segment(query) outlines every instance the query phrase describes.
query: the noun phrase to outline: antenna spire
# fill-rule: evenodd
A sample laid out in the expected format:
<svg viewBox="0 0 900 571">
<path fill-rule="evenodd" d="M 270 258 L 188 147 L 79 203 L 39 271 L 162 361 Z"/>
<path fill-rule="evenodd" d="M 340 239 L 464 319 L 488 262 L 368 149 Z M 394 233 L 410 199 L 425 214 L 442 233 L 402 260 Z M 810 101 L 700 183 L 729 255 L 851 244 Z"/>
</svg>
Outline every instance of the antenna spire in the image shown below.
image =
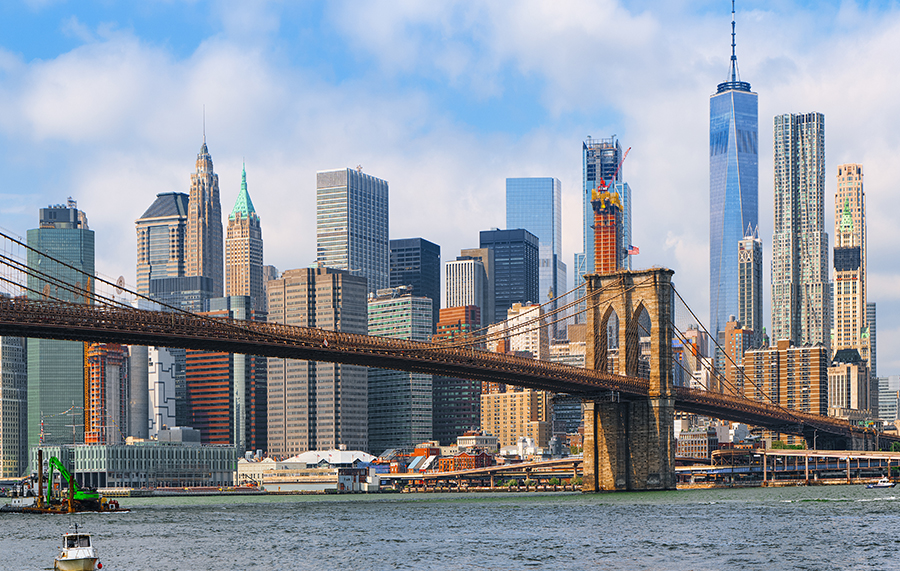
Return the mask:
<svg viewBox="0 0 900 571">
<path fill-rule="evenodd" d="M 735 35 L 735 0 L 732 0 L 732 53 L 731 58 L 732 68 L 731 81 L 736 83 L 737 79 L 737 60 L 735 50 L 736 46 Z"/>
</svg>

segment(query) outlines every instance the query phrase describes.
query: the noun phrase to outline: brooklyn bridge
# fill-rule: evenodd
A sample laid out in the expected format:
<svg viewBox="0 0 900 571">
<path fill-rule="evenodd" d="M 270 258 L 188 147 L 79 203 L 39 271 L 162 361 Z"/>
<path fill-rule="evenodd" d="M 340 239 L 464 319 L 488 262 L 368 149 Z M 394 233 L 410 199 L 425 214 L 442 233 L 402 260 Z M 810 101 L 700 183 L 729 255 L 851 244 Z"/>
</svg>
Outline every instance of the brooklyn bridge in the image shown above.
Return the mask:
<svg viewBox="0 0 900 571">
<path fill-rule="evenodd" d="M 38 291 L 11 277 L 0 278 L 26 295 L 0 297 L 0 335 L 207 350 L 274 357 L 350 364 L 494 382 L 579 396 L 584 402 L 585 491 L 660 489 L 675 489 L 673 421 L 675 410 L 754 425 L 774 432 L 801 436 L 820 449 L 875 450 L 897 440 L 836 418 L 807 413 L 721 391 L 676 386 L 673 380 L 672 350 L 674 289 L 671 270 L 654 269 L 636 272 L 625 271 L 606 276 L 588 276 L 585 291 L 575 304 L 583 303 L 587 330 L 584 368 L 479 349 L 474 344 L 417 342 L 272 323 L 221 319 L 179 311 L 156 311 L 137 309 L 95 293 L 102 280 L 84 286 L 53 279 L 53 292 L 61 287 L 82 298 L 71 302 L 49 295 L 50 287 Z M 613 313 L 618 320 L 618 366 L 608 366 L 608 324 Z M 649 374 L 638 374 L 639 339 L 649 337 Z M 24 264 L 4 255 L 2 263 L 24 274 Z M 639 333 L 639 316 L 645 313 L 650 317 L 650 330 Z M 549 327 L 537 319 L 536 327 Z M 122 284 L 104 283 L 118 289 Z"/>
</svg>

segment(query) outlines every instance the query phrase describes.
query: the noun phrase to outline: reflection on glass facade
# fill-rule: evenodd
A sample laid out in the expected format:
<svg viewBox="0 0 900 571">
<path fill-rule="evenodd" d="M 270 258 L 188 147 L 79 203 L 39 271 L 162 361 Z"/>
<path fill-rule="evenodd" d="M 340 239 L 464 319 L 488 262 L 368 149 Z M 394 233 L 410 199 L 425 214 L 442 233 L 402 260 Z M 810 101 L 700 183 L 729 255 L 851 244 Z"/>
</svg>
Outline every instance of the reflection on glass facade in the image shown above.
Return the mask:
<svg viewBox="0 0 900 571">
<path fill-rule="evenodd" d="M 738 299 L 739 295 L 738 244 L 748 230 L 756 230 L 758 223 L 758 97 L 747 82 L 739 81 L 732 74 L 732 80 L 719 84 L 717 92 L 710 100 L 710 333 L 715 337 L 724 328 L 730 315 L 739 315 Z"/>
<path fill-rule="evenodd" d="M 28 449 L 42 442 L 47 444 L 82 443 L 84 436 L 84 343 L 43 339 L 27 339 Z M 40 211 L 40 227 L 27 232 L 28 253 L 27 266 L 47 274 L 63 282 L 92 290 L 94 285 L 87 283 L 94 274 L 95 233 L 88 229 L 86 217 L 71 200 L 67 205 L 54 206 Z M 86 297 L 62 289 L 34 275 L 28 275 L 28 298 L 50 297 L 75 302 L 84 302 Z M 37 252 L 43 252 L 75 268 L 79 271 L 53 261 Z"/>
<path fill-rule="evenodd" d="M 347 270 L 368 280 L 367 290 L 372 293 L 390 286 L 388 222 L 388 182 L 356 170 L 343 169 L 317 173 L 317 262 L 324 267 Z"/>
<path fill-rule="evenodd" d="M 480 247 L 493 250 L 494 306 L 493 323 L 507 320 L 507 310 L 515 303 L 533 303 L 540 298 L 539 289 L 539 242 L 536 236 L 524 229 L 510 229 L 485 231 L 480 232 Z M 482 323 L 487 322 L 482 317 Z"/>
<path fill-rule="evenodd" d="M 539 290 L 540 298 L 534 301 L 540 304 L 567 291 L 565 265 L 561 260 L 561 183 L 558 179 L 549 177 L 535 177 L 531 178 L 507 178 L 506 183 L 506 228 L 525 228 L 539 239 Z"/>
</svg>

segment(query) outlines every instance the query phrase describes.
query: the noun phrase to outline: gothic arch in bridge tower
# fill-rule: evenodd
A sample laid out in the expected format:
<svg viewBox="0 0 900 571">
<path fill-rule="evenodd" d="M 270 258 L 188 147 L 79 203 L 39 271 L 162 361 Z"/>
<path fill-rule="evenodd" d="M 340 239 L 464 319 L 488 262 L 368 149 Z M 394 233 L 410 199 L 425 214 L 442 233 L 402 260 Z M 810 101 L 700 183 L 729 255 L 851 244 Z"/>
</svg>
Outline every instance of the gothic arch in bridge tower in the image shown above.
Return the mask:
<svg viewBox="0 0 900 571">
<path fill-rule="evenodd" d="M 628 397 L 612 392 L 585 401 L 585 466 L 584 491 L 601 491 L 671 489 L 675 488 L 673 423 L 674 419 L 674 404 L 671 368 L 671 315 L 672 307 L 671 270 L 659 268 L 645 271 L 586 276 L 588 301 L 586 352 L 586 367 L 608 372 L 609 351 L 608 324 L 613 315 L 618 317 L 618 359 L 613 374 L 637 378 L 640 372 L 641 338 L 649 338 L 649 367 L 640 375 L 649 379 L 649 397 Z"/>
</svg>

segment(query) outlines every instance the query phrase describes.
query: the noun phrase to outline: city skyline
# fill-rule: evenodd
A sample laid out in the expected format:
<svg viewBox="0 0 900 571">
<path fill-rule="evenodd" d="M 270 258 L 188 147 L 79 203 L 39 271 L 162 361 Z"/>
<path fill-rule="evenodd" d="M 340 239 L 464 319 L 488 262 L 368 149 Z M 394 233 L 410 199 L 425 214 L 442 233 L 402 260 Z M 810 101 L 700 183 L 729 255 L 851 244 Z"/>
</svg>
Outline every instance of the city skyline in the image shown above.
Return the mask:
<svg viewBox="0 0 900 571">
<path fill-rule="evenodd" d="M 361 166 L 392 183 L 392 238 L 422 236 L 452 253 L 471 246 L 478 230 L 503 226 L 503 185 L 507 177 L 552 176 L 562 181 L 564 262 L 581 250 L 580 141 L 614 134 L 631 147 L 627 175 L 639 198 L 633 205 L 634 243 L 642 249 L 634 267 L 669 266 L 693 307 L 708 307 L 708 229 L 699 216 L 708 186 L 708 100 L 710 88 L 729 73 L 731 15 L 726 6 L 673 7 L 649 2 L 631 10 L 614 3 L 553 9 L 556 26 L 532 46 L 521 40 L 546 20 L 540 8 L 524 6 L 507 31 L 500 27 L 511 19 L 503 7 L 453 6 L 416 12 L 381 6 L 345 14 L 341 5 L 321 9 L 248 7 L 232 10 L 201 4 L 192 7 L 160 6 L 139 14 L 120 6 L 104 10 L 46 3 L 2 8 L 22 29 L 3 42 L 7 76 L 1 83 L 12 115 L 0 128 L 0 140 L 15 153 L 3 161 L 12 183 L 1 225 L 23 235 L 35 210 L 73 195 L 90 215 L 98 237 L 97 270 L 106 276 L 135 276 L 132 223 L 160 192 L 187 192 L 189 165 L 202 135 L 202 109 L 206 104 L 208 141 L 226 206 L 235 202 L 242 155 L 254 166 L 254 203 L 267 225 L 266 261 L 280 268 L 303 267 L 315 260 L 314 238 L 299 229 L 314 223 L 315 171 Z M 832 228 L 836 165 L 851 162 L 867 165 L 869 301 L 878 302 L 882 332 L 882 374 L 893 374 L 900 363 L 890 352 L 900 338 L 900 300 L 891 285 L 898 272 L 889 252 L 896 232 L 887 214 L 898 201 L 890 186 L 898 174 L 890 159 L 897 151 L 891 118 L 897 107 L 883 78 L 897 74 L 885 48 L 900 27 L 900 12 L 867 6 L 801 3 L 785 7 L 770 1 L 744 6 L 738 2 L 740 72 L 760 95 L 760 235 L 767 253 L 772 232 L 772 138 L 767 126 L 775 115 L 814 109 L 828 116 L 825 228 Z M 300 57 L 301 48 L 322 39 L 352 37 L 348 47 Z M 594 62 L 590 49 L 566 62 L 562 49 L 596 44 L 618 56 Z M 622 30 L 623 37 L 598 39 L 592 31 L 598 22 Z M 373 19 L 385 27 L 381 37 L 354 33 Z M 443 25 L 456 41 L 441 44 L 425 38 Z M 465 22 L 481 14 L 489 41 Z M 202 24 L 188 31 L 186 23 L 201 9 L 209 11 Z M 171 31 L 156 29 L 152 24 L 163 17 L 173 20 Z M 113 85 L 98 98 L 92 95 L 106 77 Z M 765 261 L 764 290 L 770 287 L 769 263 Z M 52 155 L 55 169 L 37 168 Z M 586 65 L 604 73 L 575 73 Z M 853 83 L 853 92 L 828 86 Z M 391 48 L 396 35 L 403 49 Z"/>
</svg>

